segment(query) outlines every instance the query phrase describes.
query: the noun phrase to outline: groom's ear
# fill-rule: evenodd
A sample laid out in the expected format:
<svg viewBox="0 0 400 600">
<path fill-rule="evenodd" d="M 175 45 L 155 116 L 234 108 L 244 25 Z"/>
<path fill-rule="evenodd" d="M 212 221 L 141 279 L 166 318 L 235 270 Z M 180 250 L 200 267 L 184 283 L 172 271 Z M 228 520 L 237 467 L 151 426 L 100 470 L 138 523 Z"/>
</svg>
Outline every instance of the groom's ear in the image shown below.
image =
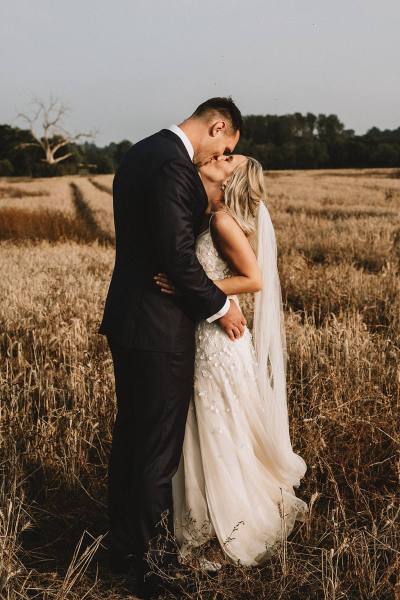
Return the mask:
<svg viewBox="0 0 400 600">
<path fill-rule="evenodd" d="M 209 133 L 210 137 L 216 137 L 227 133 L 227 126 L 225 121 L 221 120 L 211 123 L 209 129 Z"/>
</svg>

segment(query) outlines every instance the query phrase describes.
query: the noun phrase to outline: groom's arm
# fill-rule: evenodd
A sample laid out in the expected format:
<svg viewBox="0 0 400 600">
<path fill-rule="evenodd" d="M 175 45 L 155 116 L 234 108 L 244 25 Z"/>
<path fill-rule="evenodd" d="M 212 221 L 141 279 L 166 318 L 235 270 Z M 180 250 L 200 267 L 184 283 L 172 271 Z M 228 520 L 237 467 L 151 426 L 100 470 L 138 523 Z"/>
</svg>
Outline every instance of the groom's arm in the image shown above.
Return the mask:
<svg viewBox="0 0 400 600">
<path fill-rule="evenodd" d="M 206 319 L 209 323 L 211 323 L 216 320 L 219 319 L 225 315 L 229 310 L 230 306 L 230 302 L 228 298 L 227 297 L 224 306 L 216 313 L 212 315 Z"/>
<path fill-rule="evenodd" d="M 195 190 L 196 183 L 194 179 L 198 175 L 183 161 L 172 161 L 165 164 L 155 175 L 152 193 L 154 221 L 154 234 L 161 270 L 165 272 L 187 300 L 197 318 L 211 321 L 223 316 L 228 311 L 230 304 L 226 295 L 218 288 L 206 274 L 195 253 L 195 238 L 193 226 L 195 205 L 198 201 Z"/>
</svg>

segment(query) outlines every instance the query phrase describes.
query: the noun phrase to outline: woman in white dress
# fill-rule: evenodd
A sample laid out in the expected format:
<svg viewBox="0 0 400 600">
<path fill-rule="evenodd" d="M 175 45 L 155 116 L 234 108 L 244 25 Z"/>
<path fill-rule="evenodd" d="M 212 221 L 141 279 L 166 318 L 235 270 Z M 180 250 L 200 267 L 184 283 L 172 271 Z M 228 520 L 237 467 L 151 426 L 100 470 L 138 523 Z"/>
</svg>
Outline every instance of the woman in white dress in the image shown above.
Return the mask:
<svg viewBox="0 0 400 600">
<path fill-rule="evenodd" d="M 173 492 L 175 533 L 183 556 L 216 536 L 229 561 L 248 566 L 259 564 L 274 553 L 291 531 L 296 520 L 303 520 L 308 506 L 293 493 L 307 469 L 304 460 L 293 451 L 290 440 L 286 396 L 286 347 L 275 234 L 265 203 L 264 177 L 261 165 L 254 159 L 239 155 L 212 160 L 199 169 L 209 200 L 208 213 L 209 225 L 196 239 L 196 254 L 208 276 L 234 301 L 240 303 L 237 294 L 255 292 L 253 335 L 246 326 L 243 336 L 232 342 L 217 322 L 200 321 L 196 329 L 196 347 L 194 392 L 189 410 L 181 462 L 173 481 Z M 179 293 L 162 273 L 156 280 L 164 293 Z"/>
</svg>

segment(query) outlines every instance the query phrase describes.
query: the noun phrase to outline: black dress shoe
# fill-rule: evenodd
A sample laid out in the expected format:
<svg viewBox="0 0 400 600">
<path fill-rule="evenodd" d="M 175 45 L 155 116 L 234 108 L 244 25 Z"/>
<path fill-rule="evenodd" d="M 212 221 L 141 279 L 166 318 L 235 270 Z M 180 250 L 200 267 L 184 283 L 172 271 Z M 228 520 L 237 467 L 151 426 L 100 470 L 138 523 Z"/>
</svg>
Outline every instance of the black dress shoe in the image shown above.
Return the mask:
<svg viewBox="0 0 400 600">
<path fill-rule="evenodd" d="M 177 593 L 182 591 L 182 586 L 186 588 L 186 584 L 184 576 L 178 570 L 182 568 L 179 563 L 172 560 L 164 565 L 159 565 L 162 573 L 164 573 L 165 577 L 150 571 L 147 564 L 143 561 L 136 563 L 136 571 L 134 575 L 134 581 L 132 581 L 130 591 L 135 594 L 140 598 L 147 600 L 153 600 L 159 598 L 160 595 L 168 592 Z"/>
</svg>

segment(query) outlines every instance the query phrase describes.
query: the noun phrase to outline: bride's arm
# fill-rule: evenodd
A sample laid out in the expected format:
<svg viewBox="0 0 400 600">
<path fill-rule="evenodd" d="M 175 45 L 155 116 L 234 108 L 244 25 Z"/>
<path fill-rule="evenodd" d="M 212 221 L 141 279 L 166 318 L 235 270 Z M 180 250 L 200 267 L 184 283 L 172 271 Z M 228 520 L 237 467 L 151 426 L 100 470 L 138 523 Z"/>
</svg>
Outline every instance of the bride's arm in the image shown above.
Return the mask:
<svg viewBox="0 0 400 600">
<path fill-rule="evenodd" d="M 246 236 L 241 228 L 233 218 L 227 213 L 220 211 L 215 213 L 211 221 L 211 229 L 213 236 L 214 242 L 217 247 L 220 254 L 227 260 L 235 274 L 235 275 L 228 278 L 213 281 L 218 287 L 227 295 L 229 295 L 260 291 L 262 287 L 262 281 L 261 274 L 257 260 L 253 250 Z"/>
<path fill-rule="evenodd" d="M 235 275 L 221 280 L 214 280 L 214 284 L 227 295 L 232 295 L 250 292 L 256 292 L 261 290 L 262 286 L 262 281 L 261 274 L 257 260 L 252 248 L 246 236 L 243 231 L 234 219 L 227 213 L 221 211 L 215 213 L 211 221 L 211 227 L 214 242 L 220 254 L 226 259 Z M 158 273 L 154 278 L 156 283 L 164 294 L 177 294 L 179 293 L 164 273 Z"/>
</svg>

